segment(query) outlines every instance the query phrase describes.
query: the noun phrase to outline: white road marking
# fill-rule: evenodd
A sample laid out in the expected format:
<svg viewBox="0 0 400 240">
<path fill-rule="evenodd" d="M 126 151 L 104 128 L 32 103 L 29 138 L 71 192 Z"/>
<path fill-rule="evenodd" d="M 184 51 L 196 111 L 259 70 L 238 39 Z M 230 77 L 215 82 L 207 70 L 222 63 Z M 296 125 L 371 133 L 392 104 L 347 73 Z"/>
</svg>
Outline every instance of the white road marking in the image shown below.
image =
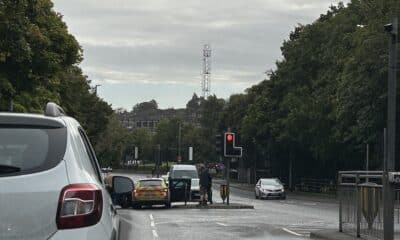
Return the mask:
<svg viewBox="0 0 400 240">
<path fill-rule="evenodd" d="M 317 203 L 305 202 L 304 201 L 303 205 L 310 206 L 317 206 Z"/>
<path fill-rule="evenodd" d="M 284 230 L 286 232 L 296 236 L 303 236 L 303 235 L 290 230 L 286 228 L 282 228 L 282 230 Z"/>
<path fill-rule="evenodd" d="M 226 227 L 229 225 L 222 223 L 218 222 L 215 224 Z"/>
<path fill-rule="evenodd" d="M 323 221 L 311 221 L 311 223 L 316 224 L 325 224 L 325 222 Z"/>
<path fill-rule="evenodd" d="M 321 230 L 324 228 L 289 228 L 292 230 L 297 232 L 298 231 L 308 231 L 306 232 L 312 231 Z"/>
<path fill-rule="evenodd" d="M 150 221 L 151 219 L 150 225 L 153 229 L 152 228 L 153 239 L 159 238 L 158 234 L 156 230 L 155 225 L 154 218 L 152 214 L 149 214 Z"/>
<path fill-rule="evenodd" d="M 152 231 L 154 239 L 155 238 L 159 238 L 159 237 L 156 230 L 153 229 Z"/>
</svg>

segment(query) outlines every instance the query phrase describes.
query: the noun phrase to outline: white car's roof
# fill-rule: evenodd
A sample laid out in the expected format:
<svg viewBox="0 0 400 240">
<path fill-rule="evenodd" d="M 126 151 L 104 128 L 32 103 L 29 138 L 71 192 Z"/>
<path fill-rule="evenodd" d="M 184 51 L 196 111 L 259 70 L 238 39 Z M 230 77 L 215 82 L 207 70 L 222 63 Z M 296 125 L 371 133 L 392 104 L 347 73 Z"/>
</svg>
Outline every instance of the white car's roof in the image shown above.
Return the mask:
<svg viewBox="0 0 400 240">
<path fill-rule="evenodd" d="M 192 165 L 174 165 L 173 168 L 173 170 L 197 170 L 196 166 Z"/>
<path fill-rule="evenodd" d="M 157 180 L 162 181 L 165 179 L 159 178 L 146 178 L 138 180 L 141 181 L 150 181 Z"/>
</svg>

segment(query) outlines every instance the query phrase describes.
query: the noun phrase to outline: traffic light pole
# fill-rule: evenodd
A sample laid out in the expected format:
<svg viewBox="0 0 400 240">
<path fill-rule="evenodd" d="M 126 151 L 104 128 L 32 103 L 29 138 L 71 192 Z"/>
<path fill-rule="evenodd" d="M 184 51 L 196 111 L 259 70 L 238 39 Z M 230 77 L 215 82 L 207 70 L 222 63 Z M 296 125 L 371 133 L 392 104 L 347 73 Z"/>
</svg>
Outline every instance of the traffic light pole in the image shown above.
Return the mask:
<svg viewBox="0 0 400 240">
<path fill-rule="evenodd" d="M 226 176 L 227 192 L 227 205 L 231 204 L 230 203 L 230 165 L 231 159 L 229 158 L 227 158 L 227 165 L 226 172 L 227 170 Z"/>
</svg>

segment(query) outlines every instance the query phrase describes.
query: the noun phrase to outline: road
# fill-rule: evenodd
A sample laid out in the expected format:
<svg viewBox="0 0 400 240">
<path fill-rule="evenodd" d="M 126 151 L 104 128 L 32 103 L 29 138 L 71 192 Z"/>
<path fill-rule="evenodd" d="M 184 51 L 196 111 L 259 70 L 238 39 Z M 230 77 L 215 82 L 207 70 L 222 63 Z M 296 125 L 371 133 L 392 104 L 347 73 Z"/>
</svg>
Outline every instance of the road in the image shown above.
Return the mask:
<svg viewBox="0 0 400 240">
<path fill-rule="evenodd" d="M 290 196 L 285 200 L 254 200 L 254 193 L 248 191 L 231 188 L 231 202 L 249 204 L 254 205 L 254 209 L 231 210 L 211 209 L 165 209 L 161 207 L 146 208 L 141 210 L 123 209 L 118 210 L 121 217 L 121 240 L 129 239 L 180 240 L 194 240 L 227 239 L 231 240 L 242 239 L 263 239 L 290 240 L 309 239 L 309 232 L 320 229 L 336 229 L 338 220 L 338 208 L 336 203 L 314 198 L 304 198 L 298 199 Z M 217 190 L 217 186 L 214 186 L 214 200 L 221 201 Z M 143 178 L 143 175 L 128 175 L 135 180 Z"/>
</svg>

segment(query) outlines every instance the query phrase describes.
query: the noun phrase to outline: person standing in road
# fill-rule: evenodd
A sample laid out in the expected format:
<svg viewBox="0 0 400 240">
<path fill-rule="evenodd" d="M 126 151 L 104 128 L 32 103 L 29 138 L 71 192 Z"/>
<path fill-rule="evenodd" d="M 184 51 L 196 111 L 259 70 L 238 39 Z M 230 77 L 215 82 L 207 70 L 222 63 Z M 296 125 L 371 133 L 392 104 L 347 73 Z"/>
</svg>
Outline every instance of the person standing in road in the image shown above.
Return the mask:
<svg viewBox="0 0 400 240">
<path fill-rule="evenodd" d="M 200 183 L 199 181 L 200 187 L 200 205 L 206 206 L 207 204 L 207 194 L 209 183 L 209 174 L 205 167 L 201 165 L 200 169 L 200 173 L 199 177 Z"/>
<path fill-rule="evenodd" d="M 212 177 L 208 170 L 208 169 L 206 170 L 208 175 L 209 181 L 207 188 L 207 192 L 208 202 L 211 204 L 213 204 L 212 197 Z"/>
</svg>

